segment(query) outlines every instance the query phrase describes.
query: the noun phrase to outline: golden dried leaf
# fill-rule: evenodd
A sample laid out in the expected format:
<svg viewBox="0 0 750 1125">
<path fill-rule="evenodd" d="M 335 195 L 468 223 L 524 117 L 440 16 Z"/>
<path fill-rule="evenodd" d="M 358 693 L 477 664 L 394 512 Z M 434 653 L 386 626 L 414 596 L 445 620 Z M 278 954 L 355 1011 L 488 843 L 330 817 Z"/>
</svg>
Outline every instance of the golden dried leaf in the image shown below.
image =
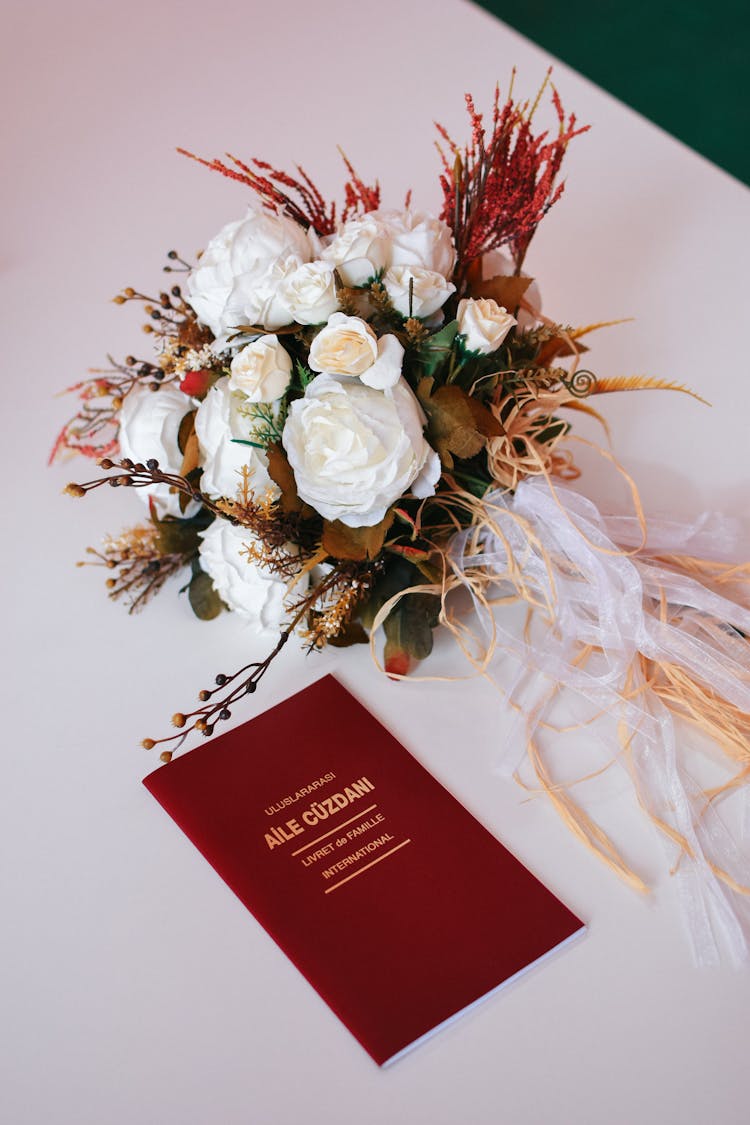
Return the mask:
<svg viewBox="0 0 750 1125">
<path fill-rule="evenodd" d="M 442 464 L 448 468 L 453 468 L 454 456 L 461 460 L 467 459 L 479 453 L 486 443 L 487 437 L 500 436 L 503 432 L 501 424 L 488 409 L 455 384 L 439 387 L 433 394 L 434 380 L 428 377 L 421 380 L 417 388 L 417 395 L 428 418 L 428 439 L 439 455 Z"/>
<path fill-rule="evenodd" d="M 268 462 L 268 473 L 270 477 L 279 488 L 281 493 L 280 503 L 283 510 L 288 513 L 293 512 L 300 512 L 304 509 L 305 505 L 298 495 L 296 483 L 291 466 L 282 447 L 276 443 L 270 443 L 266 450 Z"/>
<path fill-rule="evenodd" d="M 185 444 L 182 463 L 179 472 L 181 476 L 186 477 L 192 472 L 199 467 L 200 461 L 200 449 L 197 435 L 193 429 Z"/>
<path fill-rule="evenodd" d="M 509 276 L 497 275 L 487 279 L 475 278 L 470 281 L 468 293 L 475 298 L 493 299 L 497 304 L 514 313 L 533 280 L 531 277 L 511 275 Z"/>
<path fill-rule="evenodd" d="M 181 420 L 178 432 L 177 442 L 179 451 L 184 455 L 187 443 L 190 437 L 194 433 L 195 419 L 197 411 L 193 410 L 186 413 Z"/>
<path fill-rule="evenodd" d="M 543 344 L 537 354 L 535 361 L 540 367 L 547 367 L 557 358 L 583 354 L 589 350 L 587 346 L 577 341 L 573 333 L 562 336 L 557 336 Z"/>
<path fill-rule="evenodd" d="M 376 557 L 382 549 L 386 535 L 392 524 L 394 517 L 393 511 L 389 510 L 383 520 L 373 526 L 352 528 L 337 520 L 333 521 L 324 520 L 323 528 L 322 545 L 327 554 L 334 558 L 358 561 Z"/>
</svg>

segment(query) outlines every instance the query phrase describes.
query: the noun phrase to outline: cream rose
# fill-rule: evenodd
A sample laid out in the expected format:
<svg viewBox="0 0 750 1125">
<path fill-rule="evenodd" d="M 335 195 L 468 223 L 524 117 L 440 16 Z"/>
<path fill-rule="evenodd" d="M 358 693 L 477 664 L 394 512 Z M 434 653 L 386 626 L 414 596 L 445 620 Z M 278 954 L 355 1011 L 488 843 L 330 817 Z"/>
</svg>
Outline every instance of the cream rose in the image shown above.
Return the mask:
<svg viewBox="0 0 750 1125">
<path fill-rule="evenodd" d="M 438 311 L 456 287 L 446 280 L 442 274 L 415 265 L 391 267 L 383 276 L 383 284 L 394 307 L 402 316 L 412 315 L 419 318 L 428 318 Z"/>
<path fill-rule="evenodd" d="M 239 391 L 252 403 L 269 403 L 281 398 L 289 385 L 293 363 L 289 354 L 280 343 L 276 335 L 266 335 L 257 338 L 240 350 L 232 360 L 228 386 L 230 391 Z"/>
<path fill-rule="evenodd" d="M 315 371 L 350 377 L 359 377 L 365 385 L 381 389 L 393 386 L 400 378 L 404 349 L 396 337 L 389 334 L 378 338 L 370 326 L 361 318 L 347 316 L 342 313 L 335 313 L 315 338 L 309 352 L 309 366 Z"/>
<path fill-rule="evenodd" d="M 465 337 L 465 345 L 468 350 L 481 354 L 488 354 L 498 349 L 510 330 L 518 321 L 504 308 L 491 299 L 464 299 L 459 302 L 457 314 L 458 332 Z"/>
<path fill-rule="evenodd" d="M 195 424 L 203 470 L 200 487 L 211 498 L 225 497 L 233 500 L 241 483 L 243 465 L 249 468 L 251 488 L 258 495 L 264 495 L 268 490 L 277 495 L 277 490 L 267 473 L 268 463 L 263 451 L 244 444 L 234 443 L 233 438 L 252 440 L 253 427 L 252 404 L 243 394 L 230 390 L 228 377 L 222 377 L 211 389 L 198 408 Z"/>
<path fill-rule="evenodd" d="M 201 567 L 210 577 L 217 592 L 229 609 L 260 632 L 278 630 L 285 616 L 284 598 L 286 590 L 286 582 L 249 559 L 243 547 L 258 541 L 248 529 L 232 525 L 228 520 L 217 518 L 202 534 L 199 553 Z"/>
<path fill-rule="evenodd" d="M 392 267 L 403 266 L 415 266 L 440 274 L 447 279 L 451 277 L 455 266 L 456 254 L 451 230 L 445 222 L 427 213 L 408 210 L 402 211 L 391 210 L 374 212 L 370 215 L 381 224 L 385 231 L 389 245 L 387 264 Z"/>
<path fill-rule="evenodd" d="M 308 362 L 314 371 L 326 371 L 331 375 L 343 375 L 352 378 L 359 377 L 365 386 L 383 389 L 394 386 L 401 374 L 401 363 L 404 359 L 404 349 L 394 335 L 376 336 L 368 323 L 358 316 L 346 316 L 342 313 L 334 313 L 324 328 L 321 328 L 310 347 Z"/>
<path fill-rule="evenodd" d="M 120 413 L 119 445 L 121 456 L 141 463 L 155 457 L 164 472 L 179 474 L 183 459 L 178 443 L 180 424 L 187 413 L 195 407 L 193 401 L 175 387 L 167 386 L 155 392 L 143 386 L 137 386 L 125 397 Z M 155 484 L 136 489 L 136 493 L 145 503 L 153 498 L 160 516 L 192 516 L 199 510 L 199 503 L 191 501 L 183 514 L 180 508 L 180 493 L 173 491 L 168 484 Z"/>
<path fill-rule="evenodd" d="M 325 261 L 313 261 L 300 266 L 284 280 L 280 287 L 279 293 L 281 298 L 289 308 L 295 321 L 300 324 L 324 324 L 332 314 L 338 310 L 338 303 L 333 266 Z"/>
<path fill-rule="evenodd" d="M 308 385 L 304 397 L 291 404 L 282 438 L 295 478 L 300 496 L 326 519 L 338 520 L 351 527 L 371 526 L 383 519 L 389 507 L 409 489 L 418 497 L 433 495 L 440 473 L 440 459 L 423 437 L 424 416 L 417 400 L 403 378 L 385 392 L 325 372 Z"/>
<path fill-rule="evenodd" d="M 350 219 L 340 227 L 337 233 L 321 253 L 321 259 L 335 267 L 345 284 L 354 287 L 361 286 L 386 267 L 389 244 L 388 237 L 382 225 L 369 214 L 361 218 Z"/>
<path fill-rule="evenodd" d="M 282 215 L 266 210 L 251 210 L 245 219 L 227 224 L 209 243 L 197 266 L 188 277 L 185 287 L 185 297 L 202 322 L 208 326 L 217 338 L 223 339 L 237 327 L 254 325 L 273 330 L 294 321 L 291 311 L 280 296 L 281 283 L 312 256 L 312 246 L 306 233 L 300 225 Z"/>
</svg>

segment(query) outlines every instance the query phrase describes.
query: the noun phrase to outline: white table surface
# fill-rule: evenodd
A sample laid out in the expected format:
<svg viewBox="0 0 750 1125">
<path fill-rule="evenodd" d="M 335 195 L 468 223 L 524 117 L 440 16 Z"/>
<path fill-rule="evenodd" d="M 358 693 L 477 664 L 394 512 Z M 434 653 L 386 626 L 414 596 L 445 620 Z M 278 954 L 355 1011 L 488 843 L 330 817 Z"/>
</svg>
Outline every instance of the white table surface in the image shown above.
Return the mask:
<svg viewBox="0 0 750 1125">
<path fill-rule="evenodd" d="M 229 616 L 209 625 L 194 620 L 185 601 L 166 593 L 135 619 L 105 599 L 101 572 L 74 568 L 87 545 L 141 517 L 137 498 L 98 494 L 80 503 L 59 495 L 65 481 L 87 475 L 83 461 L 47 470 L 45 455 L 71 404 L 53 396 L 106 357 L 149 348 L 135 313 L 107 303 L 122 285 L 159 288 L 163 252 L 174 246 L 190 255 L 245 206 L 245 190 L 176 156 L 177 144 L 209 156 L 232 151 L 289 166 L 296 159 L 331 193 L 342 180 L 334 146 L 340 142 L 365 177 L 380 176 L 386 203 L 397 206 L 410 185 L 418 206 L 439 208 L 433 118 L 464 136 L 463 93 L 470 89 L 483 105 L 516 64 L 520 89 L 532 93 L 550 60 L 543 52 L 479 10 L 457 1 L 274 3 L 6 2 L 2 54 L 4 149 L 1 303 L 3 322 L 3 616 L 2 901 L 0 1118 L 9 1125 L 225 1125 L 303 1122 L 427 1125 L 744 1122 L 750 971 L 694 969 L 662 847 L 616 774 L 594 794 L 592 808 L 655 888 L 648 900 L 636 896 L 571 837 L 550 807 L 491 770 L 509 720 L 497 697 L 482 684 L 393 684 L 378 676 L 363 651 L 306 658 L 291 645 L 238 722 L 332 669 L 430 769 L 591 926 L 586 938 L 385 1072 L 378 1069 L 139 784 L 156 759 L 138 746 L 220 668 L 230 669 L 258 647 Z M 565 103 L 594 128 L 569 151 L 566 194 L 543 225 L 527 264 L 542 282 L 545 311 L 573 324 L 630 315 L 637 321 L 599 336 L 590 362 L 599 375 L 650 373 L 686 382 L 713 402 L 712 410 L 679 395 L 613 396 L 604 403 L 620 456 L 637 479 L 647 508 L 686 517 L 705 507 L 743 516 L 747 508 L 750 387 L 746 346 L 748 193 L 745 188 L 559 64 L 554 73 Z M 597 501 L 622 494 L 595 466 L 583 486 Z M 458 658 L 441 644 L 430 670 L 459 669 Z"/>
</svg>

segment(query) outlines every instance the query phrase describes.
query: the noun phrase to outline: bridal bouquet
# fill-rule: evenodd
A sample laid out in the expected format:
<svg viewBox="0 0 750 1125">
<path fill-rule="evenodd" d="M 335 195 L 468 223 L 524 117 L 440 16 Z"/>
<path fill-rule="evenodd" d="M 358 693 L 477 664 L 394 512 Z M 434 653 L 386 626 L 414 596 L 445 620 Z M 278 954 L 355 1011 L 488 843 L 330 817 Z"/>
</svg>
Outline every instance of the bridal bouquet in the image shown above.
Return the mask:
<svg viewBox="0 0 750 1125">
<path fill-rule="evenodd" d="M 732 848 L 716 825 L 715 805 L 750 771 L 749 572 L 716 548 L 708 526 L 646 525 L 635 490 L 632 517 L 607 517 L 566 484 L 576 476 L 570 420 L 603 393 L 658 387 L 685 390 L 655 379 L 598 377 L 581 367 L 585 336 L 602 325 L 564 326 L 542 315 L 539 289 L 523 267 L 538 224 L 563 193 L 559 173 L 568 144 L 583 131 L 550 89 L 557 126 L 551 133 L 536 131 L 535 116 L 546 83 L 533 105 L 496 96 L 489 124 L 467 97 L 471 139 L 460 147 L 440 128 L 440 213 L 427 213 L 408 198 L 401 210 L 382 206 L 379 184 L 365 184 L 347 159 L 343 205 L 328 203 L 302 168 L 289 175 L 258 160 L 199 161 L 250 190 L 245 216 L 223 226 L 192 265 L 170 250 L 166 269 L 178 282 L 152 298 L 126 287 L 115 302 L 142 302 L 154 350 L 147 360 L 130 356 L 78 386 L 79 410 L 58 436 L 54 453 L 72 450 L 96 459 L 104 475 L 66 488 L 79 498 L 102 486 L 136 490 L 148 509 L 142 524 L 106 539 L 90 560 L 106 568 L 108 592 L 138 610 L 175 574 L 199 618 L 231 611 L 257 631 L 276 634 L 269 656 L 215 680 L 194 710 L 173 715 L 176 733 L 143 745 L 164 745 L 164 762 L 192 730 L 207 736 L 256 685 L 292 632 L 312 649 L 375 642 L 383 627 L 385 671 L 398 678 L 429 655 L 435 628 L 449 629 L 475 670 L 488 675 L 501 656 L 519 667 L 511 697 L 523 711 L 530 758 L 540 782 L 575 832 L 636 886 L 644 886 L 603 832 L 555 781 L 540 740 L 549 708 L 562 686 L 575 689 L 597 712 L 617 712 L 619 745 L 645 810 L 678 850 L 695 886 L 691 919 L 699 953 L 709 951 L 715 919 L 741 955 L 745 884 Z M 700 725 L 718 740 L 737 773 L 715 792 L 699 790 L 679 761 L 672 722 L 674 714 Z M 525 601 L 539 624 L 519 637 L 504 627 L 501 604 Z M 455 614 L 452 593 L 468 590 L 473 614 Z"/>
</svg>

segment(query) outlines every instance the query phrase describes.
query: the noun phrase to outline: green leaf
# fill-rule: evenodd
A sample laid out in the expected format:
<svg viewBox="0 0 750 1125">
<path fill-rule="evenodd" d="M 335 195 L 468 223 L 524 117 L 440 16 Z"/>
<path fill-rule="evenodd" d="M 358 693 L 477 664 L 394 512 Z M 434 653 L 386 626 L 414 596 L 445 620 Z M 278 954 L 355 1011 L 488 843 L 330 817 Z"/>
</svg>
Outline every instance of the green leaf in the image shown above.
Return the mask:
<svg viewBox="0 0 750 1125">
<path fill-rule="evenodd" d="M 371 628 L 376 615 L 385 603 L 398 592 L 421 581 L 419 571 L 411 564 L 402 558 L 386 555 L 387 563 L 385 571 L 377 580 L 367 601 L 360 610 L 358 616 L 367 629 Z"/>
<path fill-rule="evenodd" d="M 301 388 L 305 390 L 309 383 L 313 380 L 314 376 L 310 369 L 298 359 L 295 362 L 295 367 Z"/>
<path fill-rule="evenodd" d="M 409 670 L 413 661 L 423 660 L 431 653 L 433 645 L 433 630 L 438 623 L 440 608 L 440 598 L 436 595 L 418 593 L 404 596 L 383 623 L 386 640 L 384 651 L 384 666 L 387 674 L 405 675 Z"/>
<path fill-rule="evenodd" d="M 151 518 L 157 530 L 160 555 L 169 555 L 174 554 L 189 555 L 197 552 L 200 541 L 200 532 L 206 529 L 214 519 L 213 514 L 205 509 L 201 509 L 196 515 L 188 519 L 180 519 L 176 517 L 168 516 L 161 519 L 157 516 L 154 508 L 152 508 Z"/>
<path fill-rule="evenodd" d="M 264 444 L 245 439 L 230 438 L 230 443 L 248 446 L 259 449 L 265 450 L 266 446 Z"/>
<path fill-rule="evenodd" d="M 438 623 L 440 609 L 440 599 L 437 595 L 418 593 L 404 596 L 385 621 L 384 628 L 387 640 L 394 646 L 405 651 L 416 660 L 422 660 L 431 653 L 433 645 L 433 630 Z"/>
<path fill-rule="evenodd" d="M 555 418 L 551 418 L 549 424 L 534 438 L 538 443 L 543 444 L 551 443 L 562 436 L 570 430 L 570 424 L 564 420 Z"/>
<path fill-rule="evenodd" d="M 191 607 L 196 616 L 203 620 L 210 620 L 216 617 L 225 607 L 208 574 L 199 570 L 190 581 L 188 588 L 188 595 Z"/>
<path fill-rule="evenodd" d="M 435 375 L 439 370 L 450 358 L 458 327 L 456 320 L 450 322 L 439 331 L 426 339 L 419 349 L 418 358 L 423 373 L 428 376 Z"/>
<path fill-rule="evenodd" d="M 433 629 L 438 624 L 441 602 L 439 596 L 426 593 L 408 593 L 409 587 L 424 583 L 424 577 L 416 567 L 402 558 L 388 556 L 387 570 L 377 581 L 367 602 L 359 613 L 359 617 L 366 629 L 371 629 L 376 615 L 389 600 L 401 591 L 407 591 L 391 611 L 383 624 L 386 640 L 384 653 L 385 669 L 390 674 L 406 675 L 413 661 L 424 659 L 431 652 L 433 643 Z"/>
<path fill-rule="evenodd" d="M 365 644 L 369 643 L 369 637 L 366 631 L 360 623 L 356 622 L 350 622 L 335 636 L 328 638 L 328 645 L 335 647 L 349 647 L 356 644 Z"/>
</svg>

